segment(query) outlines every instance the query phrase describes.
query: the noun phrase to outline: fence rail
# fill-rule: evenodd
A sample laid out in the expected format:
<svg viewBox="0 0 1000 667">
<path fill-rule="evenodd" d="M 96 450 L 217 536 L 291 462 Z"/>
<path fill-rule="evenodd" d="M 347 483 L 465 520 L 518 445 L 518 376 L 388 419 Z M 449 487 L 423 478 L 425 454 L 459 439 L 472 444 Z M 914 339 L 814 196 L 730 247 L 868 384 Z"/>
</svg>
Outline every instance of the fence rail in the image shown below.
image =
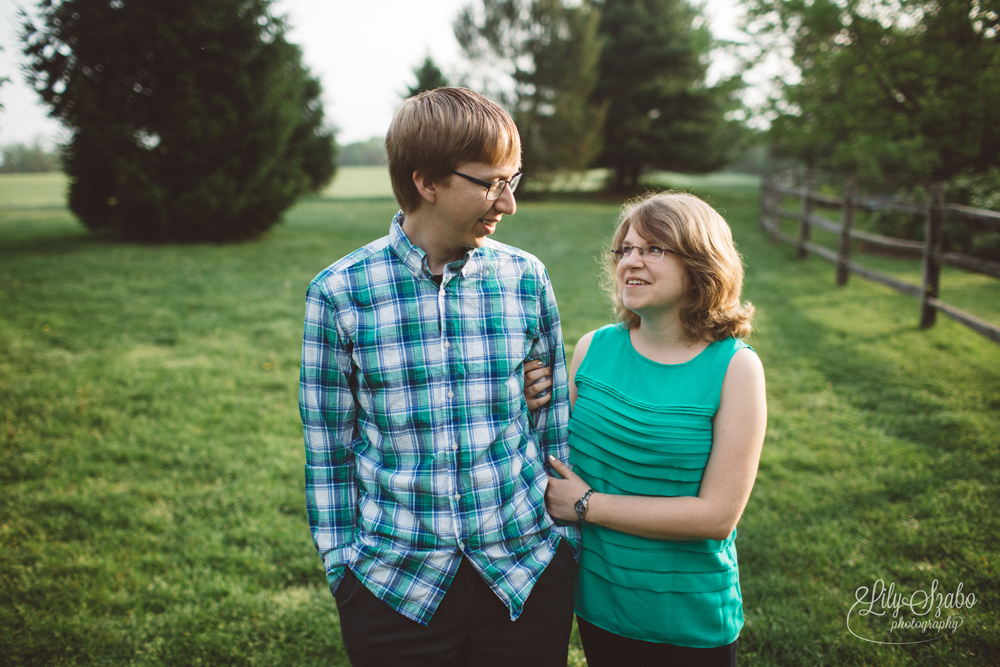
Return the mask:
<svg viewBox="0 0 1000 667">
<path fill-rule="evenodd" d="M 959 253 L 943 251 L 941 247 L 942 229 L 945 222 L 975 223 L 1000 233 L 1000 213 L 945 203 L 941 186 L 932 186 L 925 206 L 883 197 L 862 196 L 853 182 L 846 183 L 841 197 L 818 192 L 816 179 L 809 176 L 802 178 L 781 174 L 763 179 L 760 203 L 760 226 L 773 240 L 787 242 L 797 247 L 797 258 L 804 259 L 810 252 L 836 265 L 836 285 L 845 285 L 851 272 L 920 300 L 920 327 L 927 328 L 934 325 L 938 311 L 999 344 L 1000 328 L 939 299 L 940 269 L 945 265 L 1000 278 L 1000 263 Z M 851 256 L 854 241 L 903 253 L 918 255 L 922 258 L 922 285 L 914 285 L 852 261 Z M 924 239 L 920 241 L 899 239 L 854 229 L 855 215 L 859 211 L 897 211 L 925 217 Z M 810 233 L 815 227 L 838 235 L 838 249 L 834 250 L 812 242 Z M 781 231 L 781 219 L 798 221 L 798 234 L 794 237 Z M 840 210 L 840 221 L 835 222 L 814 212 L 818 208 Z M 784 199 L 795 196 L 799 203 L 798 211 L 784 208 Z"/>
</svg>

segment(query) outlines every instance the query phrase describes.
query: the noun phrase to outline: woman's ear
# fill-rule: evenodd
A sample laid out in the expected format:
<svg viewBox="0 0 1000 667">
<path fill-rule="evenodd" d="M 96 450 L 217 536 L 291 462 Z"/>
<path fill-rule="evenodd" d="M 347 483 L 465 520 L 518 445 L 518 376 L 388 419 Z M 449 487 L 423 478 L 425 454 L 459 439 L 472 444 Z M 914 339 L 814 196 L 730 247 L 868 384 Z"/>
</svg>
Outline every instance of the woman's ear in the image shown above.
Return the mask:
<svg viewBox="0 0 1000 667">
<path fill-rule="evenodd" d="M 415 170 L 412 175 L 413 182 L 420 196 L 426 201 L 432 203 L 436 201 L 436 187 L 433 179 L 427 174 L 419 170 Z"/>
</svg>

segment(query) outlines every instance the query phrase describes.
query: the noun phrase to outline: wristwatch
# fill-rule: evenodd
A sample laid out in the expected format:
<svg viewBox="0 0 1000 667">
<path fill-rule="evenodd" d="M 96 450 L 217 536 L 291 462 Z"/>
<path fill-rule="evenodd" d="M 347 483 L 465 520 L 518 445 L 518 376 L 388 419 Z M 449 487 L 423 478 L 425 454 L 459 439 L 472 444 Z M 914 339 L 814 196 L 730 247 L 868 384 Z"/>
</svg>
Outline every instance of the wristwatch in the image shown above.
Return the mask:
<svg viewBox="0 0 1000 667">
<path fill-rule="evenodd" d="M 590 496 L 595 492 L 591 487 L 575 504 L 575 510 L 579 521 L 586 524 L 585 516 L 588 506 Z"/>
</svg>

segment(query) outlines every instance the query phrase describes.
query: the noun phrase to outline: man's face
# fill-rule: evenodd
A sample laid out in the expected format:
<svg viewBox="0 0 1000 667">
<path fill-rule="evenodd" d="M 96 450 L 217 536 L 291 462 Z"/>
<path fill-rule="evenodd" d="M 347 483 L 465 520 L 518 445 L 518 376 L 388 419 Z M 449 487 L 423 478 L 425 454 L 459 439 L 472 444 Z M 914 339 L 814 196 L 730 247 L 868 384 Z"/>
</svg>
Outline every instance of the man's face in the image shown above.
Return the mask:
<svg viewBox="0 0 1000 667">
<path fill-rule="evenodd" d="M 497 199 L 492 201 L 486 200 L 487 188 L 457 175 L 451 175 L 449 180 L 437 185 L 439 218 L 437 228 L 441 244 L 458 249 L 480 247 L 488 236 L 494 233 L 503 215 L 513 215 L 516 210 L 515 196 L 506 185 Z M 469 161 L 458 166 L 455 171 L 486 182 L 510 179 L 518 170 L 519 164 L 493 165 Z"/>
</svg>

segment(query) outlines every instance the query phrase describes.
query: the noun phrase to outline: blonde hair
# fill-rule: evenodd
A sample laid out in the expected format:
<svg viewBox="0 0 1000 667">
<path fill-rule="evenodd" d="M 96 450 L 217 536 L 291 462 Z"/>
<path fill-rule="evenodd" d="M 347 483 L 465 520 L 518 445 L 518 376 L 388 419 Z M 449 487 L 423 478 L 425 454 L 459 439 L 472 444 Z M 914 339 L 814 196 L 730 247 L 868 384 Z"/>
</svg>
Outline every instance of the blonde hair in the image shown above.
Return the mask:
<svg viewBox="0 0 1000 667">
<path fill-rule="evenodd" d="M 679 192 L 649 193 L 624 205 L 604 263 L 604 286 L 611 299 L 616 319 L 630 329 L 637 328 L 641 318 L 624 307 L 617 283 L 616 262 L 609 249 L 621 247 L 624 238 L 632 228 L 649 243 L 660 245 L 675 254 L 684 265 L 688 278 L 688 293 L 680 307 L 680 319 L 686 338 L 691 341 L 707 339 L 715 341 L 732 337 L 745 338 L 751 334 L 754 308 L 750 302 L 740 302 L 744 274 L 742 259 L 734 244 L 730 227 L 718 212 L 696 196 Z"/>
<path fill-rule="evenodd" d="M 491 165 L 521 164 L 521 142 L 516 126 L 507 112 L 491 100 L 469 89 L 446 87 L 422 92 L 406 100 L 394 117 L 387 132 L 385 143 L 393 192 L 402 210 L 407 213 L 416 210 L 423 201 L 413 181 L 413 171 L 421 170 L 434 181 L 449 179 L 453 170 L 465 162 L 479 162 Z"/>
</svg>

